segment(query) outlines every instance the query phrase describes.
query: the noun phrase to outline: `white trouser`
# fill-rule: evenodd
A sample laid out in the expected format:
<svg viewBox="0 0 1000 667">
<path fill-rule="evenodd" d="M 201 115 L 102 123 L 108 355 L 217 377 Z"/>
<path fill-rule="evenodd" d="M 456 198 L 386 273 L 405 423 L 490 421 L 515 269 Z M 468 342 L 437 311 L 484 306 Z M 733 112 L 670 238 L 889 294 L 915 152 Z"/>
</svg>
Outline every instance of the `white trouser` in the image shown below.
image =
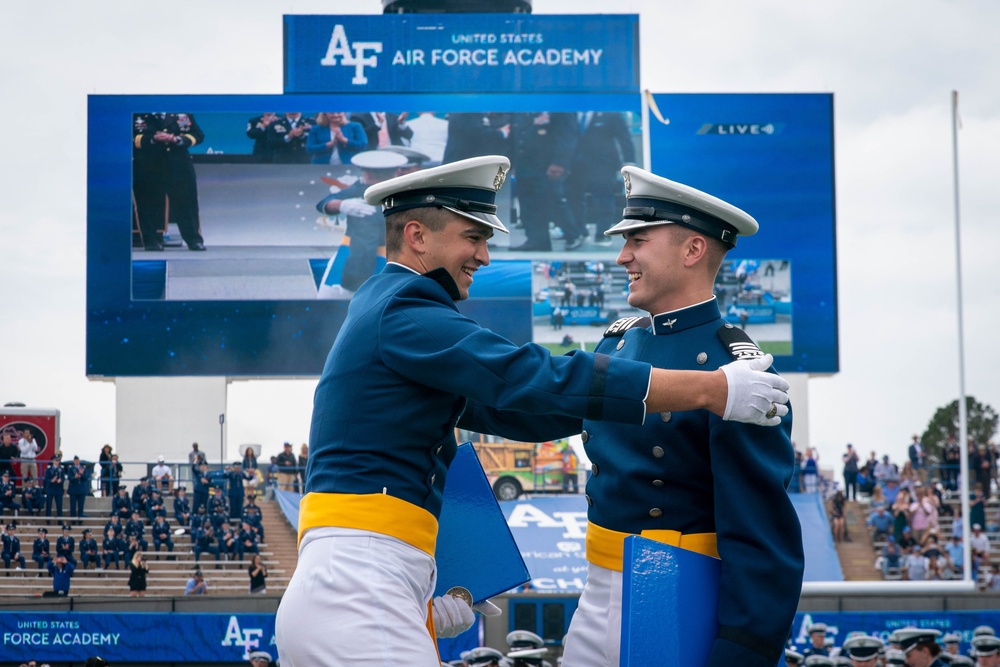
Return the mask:
<svg viewBox="0 0 1000 667">
<path fill-rule="evenodd" d="M 566 636 L 562 667 L 618 667 L 620 658 L 621 619 L 622 611 L 622 573 L 589 563 L 587 582 L 576 611 L 573 616 Z"/>
<path fill-rule="evenodd" d="M 368 531 L 338 528 L 317 528 L 308 531 L 301 543 L 297 567 L 282 599 L 276 617 L 276 639 L 282 667 L 382 667 L 396 664 L 417 667 L 438 667 L 440 663 L 435 644 L 427 630 L 427 606 L 436 584 L 435 561 L 427 554 L 395 538 Z"/>
</svg>

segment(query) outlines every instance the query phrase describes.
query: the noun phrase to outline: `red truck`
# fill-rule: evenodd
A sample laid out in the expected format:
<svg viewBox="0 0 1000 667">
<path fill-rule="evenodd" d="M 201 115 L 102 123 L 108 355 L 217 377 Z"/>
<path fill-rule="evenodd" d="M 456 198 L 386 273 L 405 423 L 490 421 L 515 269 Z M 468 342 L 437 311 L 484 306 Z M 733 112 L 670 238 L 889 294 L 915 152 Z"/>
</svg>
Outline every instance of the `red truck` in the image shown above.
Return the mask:
<svg viewBox="0 0 1000 667">
<path fill-rule="evenodd" d="M 60 413 L 59 409 L 29 408 L 17 403 L 9 403 L 0 409 L 0 438 L 6 434 L 10 435 L 12 442 L 16 445 L 22 437 L 26 429 L 30 430 L 39 448 L 37 457 L 39 476 L 43 476 L 45 467 L 51 460 L 55 452 L 60 449 Z M 13 465 L 18 481 L 22 477 L 19 464 L 16 460 Z"/>
</svg>

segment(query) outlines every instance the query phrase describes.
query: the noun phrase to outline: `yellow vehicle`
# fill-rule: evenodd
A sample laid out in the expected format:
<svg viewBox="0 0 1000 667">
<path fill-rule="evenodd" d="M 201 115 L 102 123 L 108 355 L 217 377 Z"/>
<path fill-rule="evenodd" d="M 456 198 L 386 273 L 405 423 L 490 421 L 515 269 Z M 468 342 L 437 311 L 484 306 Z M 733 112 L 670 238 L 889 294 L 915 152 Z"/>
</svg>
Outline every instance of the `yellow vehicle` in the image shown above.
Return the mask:
<svg viewBox="0 0 1000 667">
<path fill-rule="evenodd" d="M 513 500 L 525 493 L 547 493 L 578 492 L 579 485 L 577 481 L 579 472 L 576 454 L 567 439 L 537 443 L 528 443 L 505 440 L 463 431 L 459 441 L 467 440 L 471 441 L 498 500 Z"/>
</svg>

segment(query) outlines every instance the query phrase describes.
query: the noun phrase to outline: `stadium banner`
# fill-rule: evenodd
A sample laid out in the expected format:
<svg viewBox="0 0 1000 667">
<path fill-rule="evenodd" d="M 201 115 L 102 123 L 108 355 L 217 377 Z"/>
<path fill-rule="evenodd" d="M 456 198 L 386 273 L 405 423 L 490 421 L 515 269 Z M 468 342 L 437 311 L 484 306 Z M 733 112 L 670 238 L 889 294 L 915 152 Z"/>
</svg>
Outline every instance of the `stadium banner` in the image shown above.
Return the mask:
<svg viewBox="0 0 1000 667">
<path fill-rule="evenodd" d="M 974 629 L 979 626 L 1000 627 L 1000 611 L 992 610 L 977 611 L 938 612 L 916 611 L 838 612 L 800 612 L 796 614 L 790 639 L 795 646 L 801 649 L 810 645 L 808 627 L 814 623 L 823 623 L 827 625 L 827 638 L 833 637 L 835 646 L 841 646 L 850 632 L 858 631 L 878 637 L 888 644 L 888 637 L 894 631 L 910 626 L 937 630 L 943 634 L 956 633 L 961 637 L 960 652 L 968 656 Z"/>
<path fill-rule="evenodd" d="M 12 660 L 32 658 L 41 662 L 67 661 L 77 664 L 86 656 L 99 655 L 111 663 L 129 664 L 147 662 L 245 662 L 249 653 L 255 650 L 265 650 L 277 657 L 275 645 L 275 616 L 270 614 L 164 613 L 137 613 L 19 612 L 0 614 L 0 637 L 4 656 Z"/>
<path fill-rule="evenodd" d="M 639 91 L 638 36 L 638 15 L 417 14 L 391 15 L 285 15 L 284 20 L 285 93 L 330 93 L 410 92 L 479 93 L 519 91 L 574 92 L 635 92 Z"/>
</svg>

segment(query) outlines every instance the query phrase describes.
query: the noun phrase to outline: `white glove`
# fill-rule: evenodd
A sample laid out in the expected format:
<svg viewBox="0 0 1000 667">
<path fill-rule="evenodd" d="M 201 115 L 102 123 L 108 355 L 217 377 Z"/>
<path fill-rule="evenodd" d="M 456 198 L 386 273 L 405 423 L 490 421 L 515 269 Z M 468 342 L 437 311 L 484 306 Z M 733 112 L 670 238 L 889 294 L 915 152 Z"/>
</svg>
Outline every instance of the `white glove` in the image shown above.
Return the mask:
<svg viewBox="0 0 1000 667">
<path fill-rule="evenodd" d="M 368 217 L 374 215 L 377 210 L 374 206 L 367 204 L 363 198 L 350 198 L 342 201 L 339 208 L 340 213 L 352 217 Z"/>
<path fill-rule="evenodd" d="M 773 356 L 768 354 L 761 357 L 745 360 L 736 361 L 721 367 L 726 376 L 728 384 L 727 404 L 722 419 L 761 425 L 774 426 L 780 423 L 782 417 L 788 413 L 788 382 L 776 374 L 766 372 L 773 362 Z"/>
<path fill-rule="evenodd" d="M 432 613 L 436 637 L 441 638 L 451 638 L 460 634 L 472 626 L 475 621 L 475 616 L 473 610 L 465 601 L 449 595 L 444 595 L 432 599 Z"/>
</svg>

